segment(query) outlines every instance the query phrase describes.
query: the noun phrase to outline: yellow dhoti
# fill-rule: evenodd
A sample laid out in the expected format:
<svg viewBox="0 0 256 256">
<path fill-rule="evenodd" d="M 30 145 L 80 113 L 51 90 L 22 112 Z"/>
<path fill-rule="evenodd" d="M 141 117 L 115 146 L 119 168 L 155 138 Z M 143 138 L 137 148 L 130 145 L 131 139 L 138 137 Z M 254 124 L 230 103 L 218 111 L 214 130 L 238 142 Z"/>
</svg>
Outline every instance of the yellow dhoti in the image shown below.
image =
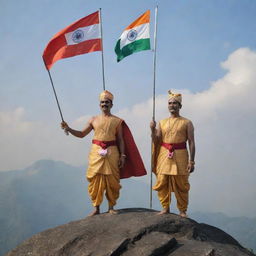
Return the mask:
<svg viewBox="0 0 256 256">
<path fill-rule="evenodd" d="M 181 211 L 182 211 L 186 212 L 188 204 L 188 194 L 190 187 L 189 181 L 188 180 L 188 176 L 184 175 L 164 175 L 159 174 L 157 177 L 157 182 L 153 189 L 159 192 L 158 193 L 159 200 L 161 204 L 164 209 L 169 209 L 171 201 L 171 192 L 174 192 L 177 202 L 177 208 Z"/>
<path fill-rule="evenodd" d="M 89 165 L 87 171 L 87 180 L 89 181 L 88 192 L 92 200 L 93 206 L 98 206 L 102 203 L 104 192 L 109 203 L 109 206 L 114 206 L 119 196 L 119 191 L 121 187 L 120 182 L 120 175 L 118 166 L 119 156 L 119 151 L 116 145 L 109 146 L 105 156 L 100 155 L 100 151 L 102 150 L 101 146 L 94 144 L 92 144 L 91 150 L 89 156 Z M 95 132 L 93 140 L 104 141 L 116 141 L 116 133 L 119 126 L 122 122 L 122 120 L 114 116 L 109 116 L 107 117 L 102 117 L 95 127 L 93 127 Z"/>
<path fill-rule="evenodd" d="M 118 179 L 113 175 L 96 174 L 93 178 L 88 178 L 89 182 L 88 191 L 94 206 L 98 206 L 102 203 L 103 199 L 104 191 L 106 191 L 105 195 L 109 203 L 109 206 L 114 206 L 119 196 L 119 191 L 121 187 L 119 183 L 119 179 Z"/>
<path fill-rule="evenodd" d="M 172 158 L 168 157 L 169 150 L 159 144 L 158 146 L 156 158 L 155 169 L 157 180 L 155 186 L 152 188 L 158 192 L 158 197 L 161 204 L 164 209 L 169 209 L 171 201 L 171 194 L 173 191 L 177 200 L 177 207 L 181 212 L 186 212 L 188 205 L 189 191 L 190 187 L 189 180 L 189 174 L 187 170 L 188 162 L 188 153 L 187 149 L 179 149 L 175 150 Z M 187 141 L 187 126 L 190 121 L 182 117 L 176 118 L 168 118 L 160 121 L 159 128 L 161 130 L 162 138 L 162 142 L 175 144 L 185 142 Z"/>
</svg>

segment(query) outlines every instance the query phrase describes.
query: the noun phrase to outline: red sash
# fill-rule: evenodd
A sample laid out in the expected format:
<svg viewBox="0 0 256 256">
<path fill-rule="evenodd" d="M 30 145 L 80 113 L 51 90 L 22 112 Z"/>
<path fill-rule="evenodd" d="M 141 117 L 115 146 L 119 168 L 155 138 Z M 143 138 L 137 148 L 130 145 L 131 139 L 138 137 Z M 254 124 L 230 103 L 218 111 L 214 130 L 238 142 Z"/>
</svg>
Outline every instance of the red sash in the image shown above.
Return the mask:
<svg viewBox="0 0 256 256">
<path fill-rule="evenodd" d="M 147 173 L 145 168 L 141 157 L 131 132 L 127 125 L 124 121 L 122 121 L 123 135 L 125 147 L 125 151 L 126 159 L 124 167 L 120 170 L 120 179 L 128 178 L 133 176 L 136 177 L 146 175 Z M 104 149 L 108 147 L 113 145 L 117 145 L 116 140 L 114 141 L 105 141 L 93 140 L 92 143 L 98 145 Z"/>
<path fill-rule="evenodd" d="M 162 142 L 161 145 L 162 146 L 169 150 L 169 152 L 173 152 L 174 150 L 181 149 L 186 149 L 186 142 L 178 143 L 166 143 Z"/>
<path fill-rule="evenodd" d="M 92 142 L 94 144 L 99 145 L 102 149 L 106 149 L 110 146 L 118 145 L 117 144 L 115 140 L 113 141 L 102 141 L 93 139 Z"/>
</svg>

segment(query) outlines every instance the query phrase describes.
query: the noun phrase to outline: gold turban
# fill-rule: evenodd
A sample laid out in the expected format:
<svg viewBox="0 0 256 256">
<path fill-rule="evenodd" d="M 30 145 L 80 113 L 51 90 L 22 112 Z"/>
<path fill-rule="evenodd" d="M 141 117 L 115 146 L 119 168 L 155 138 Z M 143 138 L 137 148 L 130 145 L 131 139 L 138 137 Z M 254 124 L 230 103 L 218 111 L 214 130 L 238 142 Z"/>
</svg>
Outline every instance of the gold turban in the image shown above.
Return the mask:
<svg viewBox="0 0 256 256">
<path fill-rule="evenodd" d="M 171 90 L 168 91 L 169 97 L 169 99 L 167 100 L 173 99 L 177 101 L 181 104 L 182 102 L 182 95 L 180 94 L 175 94 L 171 92 Z"/>
<path fill-rule="evenodd" d="M 106 90 L 104 90 L 100 95 L 99 97 L 101 101 L 102 100 L 106 98 L 112 101 L 113 101 L 113 97 L 114 98 L 112 93 Z"/>
</svg>

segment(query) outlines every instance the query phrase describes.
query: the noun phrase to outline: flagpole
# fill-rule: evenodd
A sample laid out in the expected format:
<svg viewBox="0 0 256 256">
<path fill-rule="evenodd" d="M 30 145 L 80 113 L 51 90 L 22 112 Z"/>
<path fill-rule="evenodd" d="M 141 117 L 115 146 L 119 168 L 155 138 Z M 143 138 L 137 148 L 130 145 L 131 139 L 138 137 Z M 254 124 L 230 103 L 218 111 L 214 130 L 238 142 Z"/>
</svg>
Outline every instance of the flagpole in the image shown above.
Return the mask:
<svg viewBox="0 0 256 256">
<path fill-rule="evenodd" d="M 105 81 L 104 66 L 104 55 L 103 51 L 104 53 L 103 48 L 103 36 L 102 21 L 101 8 L 99 8 L 99 12 L 100 16 L 99 14 L 100 28 L 101 44 L 102 53 L 101 57 L 102 55 L 102 68 L 103 84 L 103 90 L 105 90 Z"/>
<path fill-rule="evenodd" d="M 54 94 L 57 104 L 61 118 L 62 122 L 64 122 L 63 114 L 62 113 L 58 99 L 55 88 L 53 82 L 50 71 L 49 70 L 47 67 L 45 62 L 44 59 L 43 59 L 45 66 L 49 76 L 52 87 Z M 65 130 L 66 135 L 70 134 L 68 132 L 68 131 Z"/>
<path fill-rule="evenodd" d="M 155 122 L 155 93 L 156 75 L 156 58 L 157 40 L 157 26 L 158 10 L 158 6 L 156 6 L 155 11 L 155 15 L 154 40 L 154 48 L 153 65 L 153 106 L 152 121 Z M 151 144 L 151 167 L 150 184 L 150 207 L 152 210 L 152 183 L 153 165 L 153 139 L 152 137 Z"/>
</svg>

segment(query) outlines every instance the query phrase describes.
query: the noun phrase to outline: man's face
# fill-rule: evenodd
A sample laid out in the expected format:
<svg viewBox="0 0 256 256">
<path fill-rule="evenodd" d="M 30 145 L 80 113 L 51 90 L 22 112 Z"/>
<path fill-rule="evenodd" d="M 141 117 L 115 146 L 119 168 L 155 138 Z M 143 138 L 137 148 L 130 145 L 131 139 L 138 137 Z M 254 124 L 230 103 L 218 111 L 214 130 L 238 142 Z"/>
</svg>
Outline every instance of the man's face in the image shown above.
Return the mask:
<svg viewBox="0 0 256 256">
<path fill-rule="evenodd" d="M 181 104 L 177 101 L 174 99 L 170 99 L 168 102 L 168 107 L 169 111 L 171 114 L 175 114 L 179 113 L 180 107 L 181 109 Z"/>
<path fill-rule="evenodd" d="M 106 98 L 105 98 L 101 100 L 100 101 L 100 107 L 103 112 L 110 112 L 110 110 L 112 107 L 113 106 L 112 101 Z"/>
</svg>

